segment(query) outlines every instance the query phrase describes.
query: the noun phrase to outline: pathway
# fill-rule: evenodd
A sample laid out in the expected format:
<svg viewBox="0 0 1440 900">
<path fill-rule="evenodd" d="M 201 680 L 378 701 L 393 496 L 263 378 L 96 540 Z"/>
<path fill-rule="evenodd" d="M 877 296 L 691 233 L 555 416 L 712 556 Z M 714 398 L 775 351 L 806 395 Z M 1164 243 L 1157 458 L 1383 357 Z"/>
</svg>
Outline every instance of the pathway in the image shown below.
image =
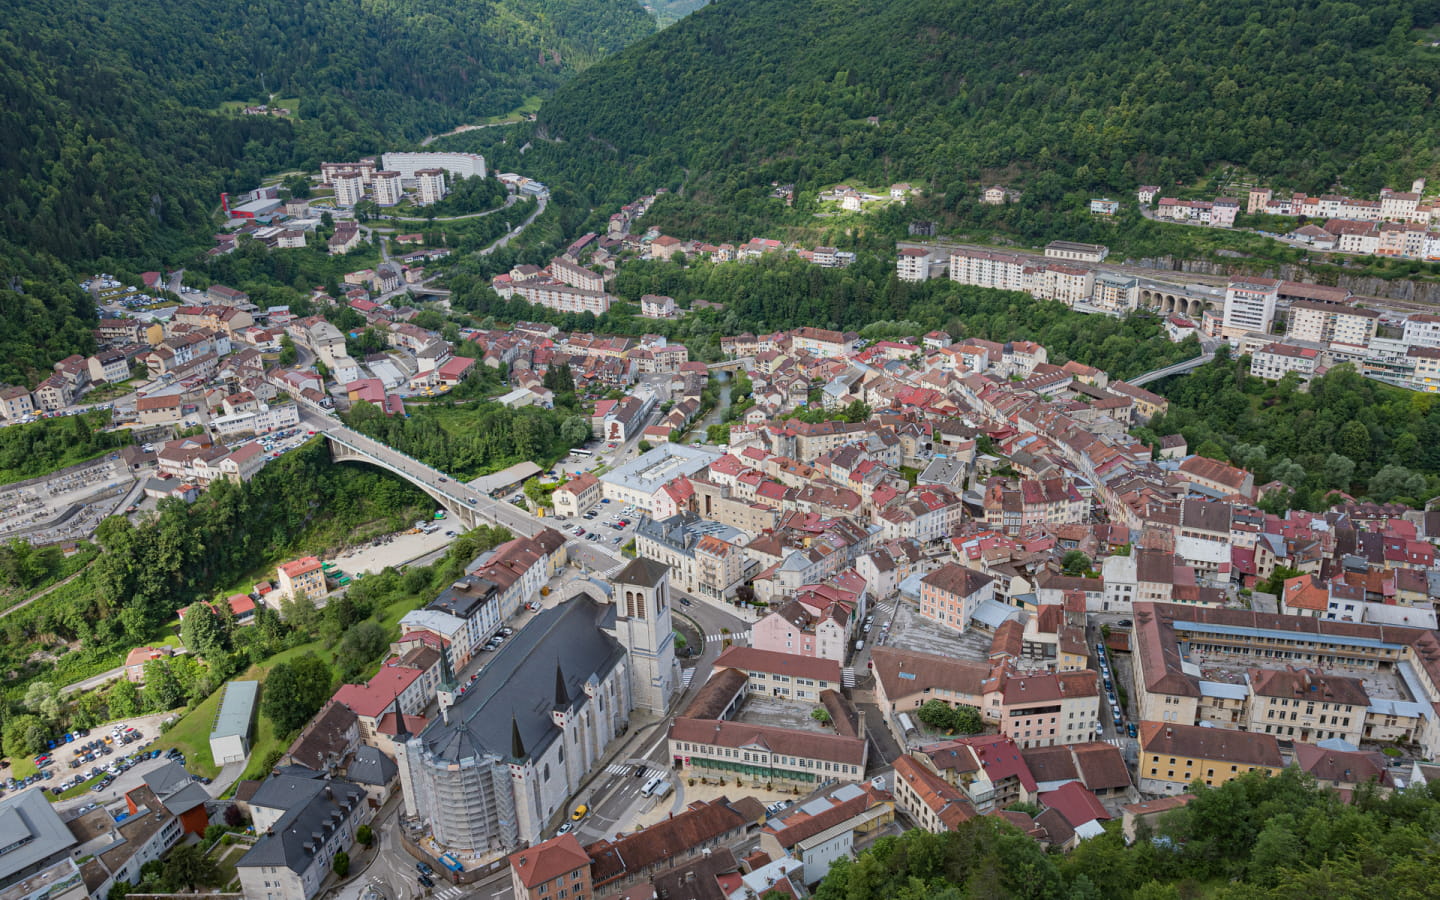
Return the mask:
<svg viewBox="0 0 1440 900">
<path fill-rule="evenodd" d="M 79 576 L 87 569 L 89 564 L 71 575 L 51 585 L 25 600 L 7 609 L 0 613 L 0 618 L 7 616 L 33 603 L 59 588 L 69 583 Z"/>
</svg>

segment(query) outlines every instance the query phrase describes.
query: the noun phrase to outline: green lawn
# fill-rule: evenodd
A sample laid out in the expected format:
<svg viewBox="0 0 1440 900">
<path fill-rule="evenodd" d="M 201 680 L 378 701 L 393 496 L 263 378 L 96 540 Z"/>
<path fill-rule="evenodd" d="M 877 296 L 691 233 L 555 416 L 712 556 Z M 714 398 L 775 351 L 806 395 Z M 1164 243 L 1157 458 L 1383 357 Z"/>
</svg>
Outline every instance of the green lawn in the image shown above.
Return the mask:
<svg viewBox="0 0 1440 900">
<path fill-rule="evenodd" d="M 217 691 L 184 716 L 156 740 L 153 749 L 165 750 L 173 747 L 185 754 L 188 770 L 213 778 L 221 768 L 214 763 L 209 744 L 209 737 L 223 693 L 222 689 Z"/>
<path fill-rule="evenodd" d="M 187 769 L 212 778 L 221 770 L 214 762 L 209 745 L 209 736 L 223 693 L 221 688 L 183 717 L 156 741 L 155 747 L 161 750 L 176 746 L 186 755 Z M 290 735 L 277 735 L 269 718 L 259 713 L 251 746 L 250 758 L 242 779 L 263 778 L 265 761 L 271 752 L 288 746 Z M 263 681 L 274 666 L 313 652 L 330 666 L 335 665 L 335 650 L 318 639 L 273 655 L 261 666 L 253 666 L 238 679 Z M 398 634 L 397 625 L 404 614 L 416 608 L 419 602 L 416 597 L 406 597 L 387 606 L 380 617 L 381 624 L 389 633 Z M 378 669 L 381 661 L 377 660 L 367 675 Z"/>
<path fill-rule="evenodd" d="M 218 882 L 221 890 L 228 890 L 234 882 L 233 890 L 238 890 L 237 875 L 237 864 L 240 858 L 251 848 L 249 844 L 237 843 L 227 846 L 221 843 L 216 845 L 210 856 L 215 859 L 220 876 Z"/>
</svg>

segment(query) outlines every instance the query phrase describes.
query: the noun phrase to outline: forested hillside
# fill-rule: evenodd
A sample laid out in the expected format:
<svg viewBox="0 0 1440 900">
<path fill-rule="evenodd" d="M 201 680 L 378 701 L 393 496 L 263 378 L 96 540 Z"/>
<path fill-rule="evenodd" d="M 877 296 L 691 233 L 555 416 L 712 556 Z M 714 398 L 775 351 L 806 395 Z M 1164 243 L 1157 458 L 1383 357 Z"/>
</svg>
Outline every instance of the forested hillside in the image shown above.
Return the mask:
<svg viewBox="0 0 1440 900">
<path fill-rule="evenodd" d="M 613 180 L 634 164 L 683 184 L 691 198 L 728 203 L 774 181 L 812 187 L 849 179 L 874 186 L 902 180 L 922 183 L 951 203 L 968 199 L 982 180 L 1024 184 L 1031 203 L 1042 205 L 1070 189 L 1131 189 L 1142 181 L 1173 185 L 1226 161 L 1298 189 L 1345 188 L 1364 193 L 1436 170 L 1440 123 L 1434 110 L 1440 55 L 1415 29 L 1436 23 L 1437 0 L 1232 0 L 1222 3 L 1178 3 L 1171 0 L 1077 0 L 1066 4 L 1016 0 L 721 0 L 582 75 L 542 107 L 537 135 L 565 141 L 542 153 L 579 188 L 608 186 L 599 165 L 623 162 Z"/>
<path fill-rule="evenodd" d="M 529 96 L 547 92 L 577 70 L 654 29 L 651 21 L 633 0 L 307 0 L 264 0 L 216 4 L 190 0 L 133 0 L 122 5 L 96 0 L 51 4 L 22 0 L 0 0 L 0 168 L 8 185 L 0 210 L 0 237 L 66 259 L 112 257 L 158 259 L 165 246 L 158 238 L 183 239 L 215 205 L 219 189 L 252 187 L 260 175 L 280 167 L 384 149 L 383 140 L 414 139 L 479 117 L 509 111 Z M 264 102 L 267 95 L 297 103 L 294 120 L 236 115 L 222 104 Z"/>
</svg>

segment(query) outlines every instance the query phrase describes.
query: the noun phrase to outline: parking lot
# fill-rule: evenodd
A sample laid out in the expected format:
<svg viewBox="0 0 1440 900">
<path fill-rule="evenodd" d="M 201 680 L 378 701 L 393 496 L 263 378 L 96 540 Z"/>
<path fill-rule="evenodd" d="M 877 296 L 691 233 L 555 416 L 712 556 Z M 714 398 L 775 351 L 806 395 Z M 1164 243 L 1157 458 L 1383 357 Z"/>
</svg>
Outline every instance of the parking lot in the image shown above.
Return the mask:
<svg viewBox="0 0 1440 900">
<path fill-rule="evenodd" d="M 575 537 L 595 543 L 603 543 L 613 548 L 620 548 L 633 537 L 640 517 L 645 514 L 632 506 L 623 506 L 606 499 L 580 517 L 569 519 L 557 517 L 556 522 L 563 523 L 563 529 Z"/>
<path fill-rule="evenodd" d="M 55 802 L 56 810 L 62 812 L 100 801 L 107 802 L 140 784 L 144 774 L 164 764 L 169 758 L 149 749 L 158 730 L 156 723 L 147 721 L 142 725 L 118 724 L 106 729 L 81 730 L 59 737 L 54 748 L 35 758 L 39 771 L 25 779 L 10 778 L 0 784 L 0 797 L 15 792 L 35 788 L 58 796 L 77 787 L 85 787 L 73 796 Z"/>
</svg>

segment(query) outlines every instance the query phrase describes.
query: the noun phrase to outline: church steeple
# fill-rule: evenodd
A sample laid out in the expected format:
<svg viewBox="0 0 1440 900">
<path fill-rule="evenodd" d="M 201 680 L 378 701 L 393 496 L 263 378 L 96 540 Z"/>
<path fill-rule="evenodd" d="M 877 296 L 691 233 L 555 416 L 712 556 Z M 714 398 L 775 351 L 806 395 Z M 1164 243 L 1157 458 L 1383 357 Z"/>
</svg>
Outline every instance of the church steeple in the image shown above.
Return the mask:
<svg viewBox="0 0 1440 900">
<path fill-rule="evenodd" d="M 555 708 L 563 710 L 568 709 L 570 705 L 570 697 L 566 688 L 562 669 L 558 657 L 557 659 L 555 677 Z"/>
<path fill-rule="evenodd" d="M 512 757 L 517 761 L 523 762 L 528 757 L 525 749 L 516 718 L 512 714 Z"/>
<path fill-rule="evenodd" d="M 396 694 L 393 703 L 393 711 L 396 718 L 396 733 L 394 737 L 394 742 L 404 744 L 411 736 L 406 726 L 405 717 L 400 704 L 398 694 Z"/>
</svg>

